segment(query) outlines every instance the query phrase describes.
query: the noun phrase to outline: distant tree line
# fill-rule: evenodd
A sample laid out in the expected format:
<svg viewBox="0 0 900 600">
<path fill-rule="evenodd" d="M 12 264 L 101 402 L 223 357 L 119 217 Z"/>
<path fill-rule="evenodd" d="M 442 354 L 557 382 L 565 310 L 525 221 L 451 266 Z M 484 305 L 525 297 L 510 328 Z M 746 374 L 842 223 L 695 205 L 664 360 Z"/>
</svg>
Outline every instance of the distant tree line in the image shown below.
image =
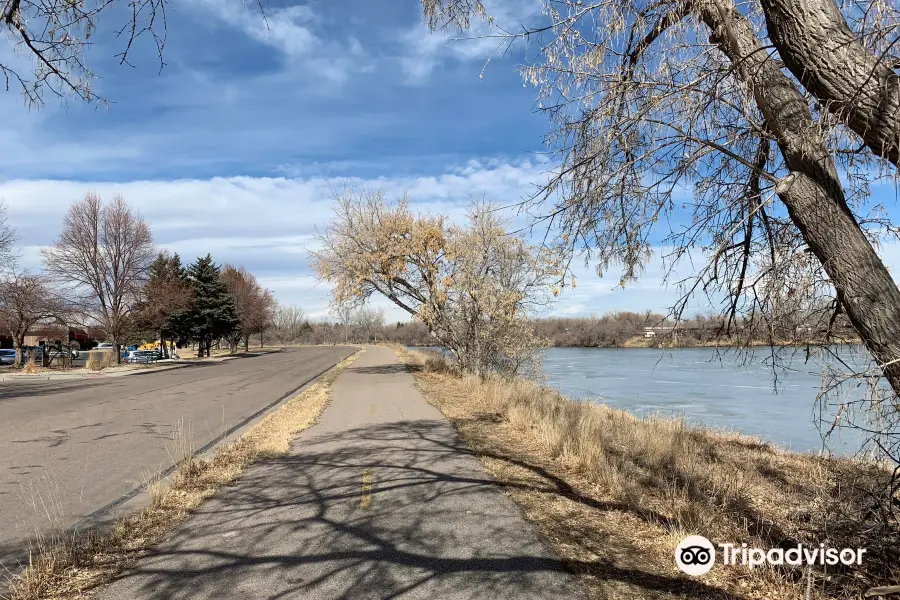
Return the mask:
<svg viewBox="0 0 900 600">
<path fill-rule="evenodd" d="M 852 329 L 842 320 L 832 324 L 826 340 L 827 323 L 818 322 L 815 314 L 797 313 L 795 320 L 781 319 L 775 322 L 770 318 L 729 324 L 721 315 L 697 315 L 676 323 L 661 313 L 620 311 L 606 313 L 601 316 L 532 319 L 532 324 L 537 335 L 554 347 L 616 347 L 674 345 L 687 347 L 707 344 L 738 345 L 749 343 L 767 343 L 771 339 L 781 343 L 856 342 Z M 368 343 L 387 342 L 410 346 L 440 346 L 439 342 L 430 334 L 427 326 L 418 321 L 386 323 L 383 311 L 350 311 L 336 321 L 308 320 L 300 307 L 284 306 L 276 309 L 272 327 L 264 333 L 271 342 L 303 344 Z M 652 336 L 646 337 L 647 331 L 652 331 Z"/>
<path fill-rule="evenodd" d="M 700 314 L 676 321 L 663 314 L 648 311 L 641 313 L 622 311 L 595 316 L 571 318 L 547 318 L 534 321 L 536 332 L 554 347 L 612 347 L 669 345 L 687 347 L 699 345 L 731 345 L 780 344 L 854 342 L 858 339 L 849 323 L 839 315 L 835 319 L 826 318 L 823 311 L 795 311 L 789 314 L 776 315 L 768 314 L 734 320 L 720 314 Z"/>
<path fill-rule="evenodd" d="M 183 267 L 179 255 L 161 252 L 149 267 L 149 275 L 140 300 L 135 306 L 130 335 L 131 341 L 154 339 L 159 341 L 161 350 L 167 354 L 171 345 L 182 346 L 197 343 L 197 356 L 209 356 L 212 347 L 226 345 L 233 353 L 242 342 L 246 350 L 251 336 L 260 334 L 270 327 L 277 303 L 270 291 L 261 287 L 255 277 L 242 266 L 216 265 L 210 255 L 198 258 L 190 265 Z"/>
</svg>

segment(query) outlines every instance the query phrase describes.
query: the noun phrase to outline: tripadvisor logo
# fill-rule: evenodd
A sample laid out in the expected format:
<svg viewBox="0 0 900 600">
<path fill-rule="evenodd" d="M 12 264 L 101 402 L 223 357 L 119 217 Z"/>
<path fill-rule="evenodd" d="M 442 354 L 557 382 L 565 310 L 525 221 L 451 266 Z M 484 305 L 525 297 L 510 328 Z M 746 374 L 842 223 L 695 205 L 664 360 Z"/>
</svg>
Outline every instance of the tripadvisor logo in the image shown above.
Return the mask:
<svg viewBox="0 0 900 600">
<path fill-rule="evenodd" d="M 715 562 L 715 549 L 713 545 L 707 538 L 697 535 L 693 535 L 685 538 L 677 545 L 675 552 L 675 560 L 676 564 L 681 571 L 687 574 L 695 576 L 706 574 L 712 567 Z"/>
<path fill-rule="evenodd" d="M 807 546 L 802 544 L 789 548 L 774 548 L 767 551 L 759 548 L 750 548 L 747 544 L 719 543 L 723 565 L 742 565 L 752 569 L 766 564 L 775 565 L 827 565 L 832 566 L 840 564 L 847 566 L 860 565 L 867 549 L 840 548 L 827 548 L 824 543 L 817 546 Z M 682 572 L 694 576 L 703 575 L 710 571 L 716 560 L 716 548 L 707 538 L 697 535 L 685 537 L 675 548 L 675 563 Z"/>
</svg>

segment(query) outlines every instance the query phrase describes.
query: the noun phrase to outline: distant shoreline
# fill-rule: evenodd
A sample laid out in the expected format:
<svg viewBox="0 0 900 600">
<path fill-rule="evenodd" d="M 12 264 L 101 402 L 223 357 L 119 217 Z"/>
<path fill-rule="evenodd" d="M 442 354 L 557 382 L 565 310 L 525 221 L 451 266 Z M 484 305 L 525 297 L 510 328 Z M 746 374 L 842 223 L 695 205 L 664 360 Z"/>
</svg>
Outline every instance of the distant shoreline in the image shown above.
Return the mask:
<svg viewBox="0 0 900 600">
<path fill-rule="evenodd" d="M 586 345 L 552 344 L 546 348 L 573 348 L 596 349 L 680 349 L 703 348 L 737 349 L 768 347 L 794 347 L 798 348 L 810 345 L 815 346 L 832 345 L 861 345 L 863 340 L 857 339 L 849 340 L 845 339 L 835 340 L 828 342 L 821 340 L 793 341 L 777 340 L 773 343 L 766 340 L 755 340 L 747 344 L 724 343 L 715 341 L 678 343 L 661 343 L 654 338 L 646 338 L 637 336 L 626 340 L 623 344 L 615 345 Z M 405 344 L 411 348 L 425 348 L 436 347 L 436 344 Z"/>
</svg>

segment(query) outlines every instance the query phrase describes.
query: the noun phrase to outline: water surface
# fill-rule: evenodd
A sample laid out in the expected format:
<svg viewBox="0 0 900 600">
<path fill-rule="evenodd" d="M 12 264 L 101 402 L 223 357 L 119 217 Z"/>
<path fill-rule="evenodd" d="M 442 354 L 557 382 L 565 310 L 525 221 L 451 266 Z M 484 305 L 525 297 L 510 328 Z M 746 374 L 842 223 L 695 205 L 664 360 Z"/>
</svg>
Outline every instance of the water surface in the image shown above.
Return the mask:
<svg viewBox="0 0 900 600">
<path fill-rule="evenodd" d="M 546 351 L 543 366 L 547 383 L 570 397 L 591 399 L 642 416 L 657 414 L 683 417 L 692 422 L 735 431 L 764 438 L 784 447 L 802 451 L 820 451 L 824 442 L 817 426 L 820 416 L 816 402 L 822 383 L 822 363 L 814 358 L 806 363 L 804 353 L 789 349 L 780 350 L 780 365 L 773 369 L 769 348 L 755 349 L 750 358 L 733 350 L 727 352 L 708 348 L 661 349 L 550 348 Z M 857 450 L 859 437 L 851 432 L 829 438 L 828 447 L 839 454 Z M 861 355 L 843 350 L 843 355 L 858 363 Z"/>
</svg>

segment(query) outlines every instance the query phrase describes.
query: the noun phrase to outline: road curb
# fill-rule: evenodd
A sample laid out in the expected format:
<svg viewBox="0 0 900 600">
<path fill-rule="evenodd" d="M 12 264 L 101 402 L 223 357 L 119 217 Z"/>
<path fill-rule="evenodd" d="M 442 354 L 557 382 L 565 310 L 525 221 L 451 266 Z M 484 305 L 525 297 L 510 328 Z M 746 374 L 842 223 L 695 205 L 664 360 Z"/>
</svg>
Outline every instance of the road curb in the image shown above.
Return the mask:
<svg viewBox="0 0 900 600">
<path fill-rule="evenodd" d="M 187 360 L 183 362 L 168 364 L 157 368 L 114 372 L 108 373 L 99 372 L 87 374 L 75 373 L 58 373 L 27 375 L 0 375 L 0 382 L 11 381 L 40 381 L 57 380 L 64 381 L 87 380 L 95 380 L 118 377 L 145 375 L 175 369 L 188 367 L 199 364 L 219 363 L 242 358 L 250 358 L 283 352 L 283 348 L 258 352 L 248 352 L 243 355 L 233 355 L 196 360 Z"/>
<path fill-rule="evenodd" d="M 7 381 L 41 381 L 56 380 L 65 381 L 88 380 L 96 380 L 119 377 L 143 375 L 192 366 L 190 362 L 185 364 L 177 364 L 167 365 L 157 368 L 107 373 L 77 374 L 55 374 L 21 375 L 8 375 L 0 376 L 0 382 Z"/>
</svg>

